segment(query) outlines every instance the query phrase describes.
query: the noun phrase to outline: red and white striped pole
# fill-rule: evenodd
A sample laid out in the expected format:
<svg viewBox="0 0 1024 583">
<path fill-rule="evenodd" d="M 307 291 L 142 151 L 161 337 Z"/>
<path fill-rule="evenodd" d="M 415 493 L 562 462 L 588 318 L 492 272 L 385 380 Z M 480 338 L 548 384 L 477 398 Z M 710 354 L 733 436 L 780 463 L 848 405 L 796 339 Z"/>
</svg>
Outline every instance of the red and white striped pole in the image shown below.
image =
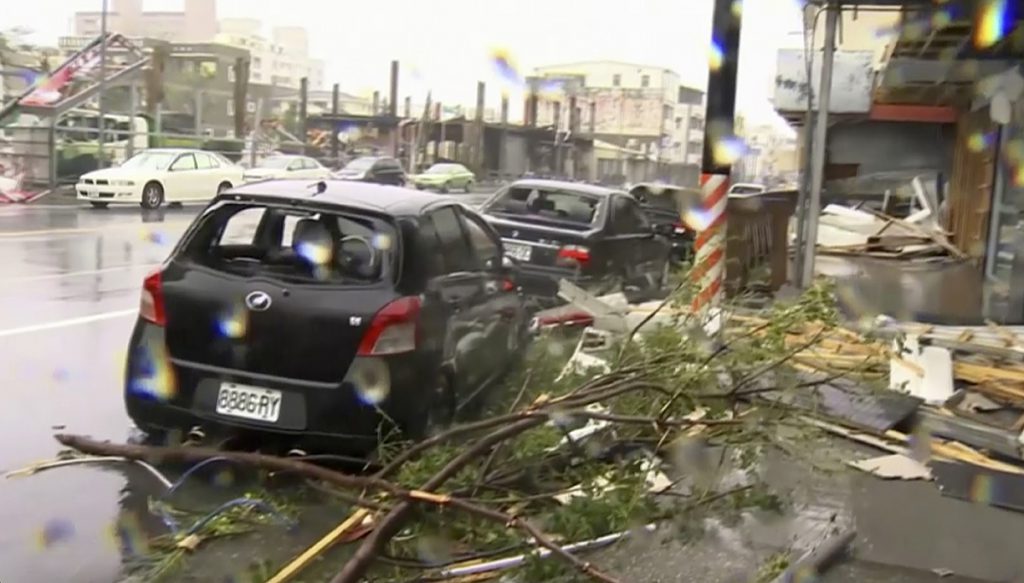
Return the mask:
<svg viewBox="0 0 1024 583">
<path fill-rule="evenodd" d="M 692 306 L 694 311 L 720 305 L 724 290 L 725 266 L 727 193 L 729 186 L 729 175 L 704 173 L 701 176 L 701 191 L 705 225 L 696 235 L 694 243 L 695 250 L 694 263 L 691 275 L 697 290 Z"/>
<path fill-rule="evenodd" d="M 697 289 L 692 305 L 693 311 L 703 311 L 721 304 L 724 293 L 727 211 L 727 195 L 730 179 L 733 136 L 742 3 L 738 0 L 715 0 L 713 13 L 703 150 L 701 185 L 701 224 L 695 238 L 695 256 L 691 278 Z"/>
</svg>

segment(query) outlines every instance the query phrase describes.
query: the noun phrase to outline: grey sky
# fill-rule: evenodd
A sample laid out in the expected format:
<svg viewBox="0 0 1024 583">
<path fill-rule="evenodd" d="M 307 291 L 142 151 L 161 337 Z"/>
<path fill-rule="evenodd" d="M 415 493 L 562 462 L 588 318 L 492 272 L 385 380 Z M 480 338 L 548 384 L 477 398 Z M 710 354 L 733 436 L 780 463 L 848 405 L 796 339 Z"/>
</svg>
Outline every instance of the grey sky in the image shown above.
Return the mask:
<svg viewBox="0 0 1024 583">
<path fill-rule="evenodd" d="M 663 66 L 678 71 L 686 85 L 705 87 L 712 0 L 372 0 L 290 0 L 284 1 L 218 0 L 220 17 L 245 16 L 259 18 L 269 24 L 305 26 L 310 34 L 312 53 L 326 62 L 326 83 L 338 81 L 346 92 L 357 93 L 387 88 L 389 60 L 397 57 L 403 64 L 401 96 L 415 94 L 418 102 L 430 87 L 441 101 L 470 104 L 475 99 L 476 80 L 488 82 L 488 106 L 496 106 L 500 99 L 497 79 L 489 62 L 490 49 L 503 46 L 514 56 L 522 72 L 529 73 L 535 66 L 593 59 L 607 59 Z M 800 15 L 797 0 L 745 0 L 738 105 L 750 121 L 768 121 L 774 117 L 768 100 L 775 68 L 775 52 L 781 46 L 797 46 Z M 10 25 L 23 25 L 34 31 L 33 40 L 49 43 L 70 32 L 71 15 L 78 10 L 98 10 L 103 0 L 33 0 L 31 12 L 21 12 Z M 146 10 L 176 10 L 184 3 L 180 0 L 147 0 Z M 420 79 L 413 79 L 413 68 L 420 72 Z M 513 104 L 522 99 L 512 92 Z"/>
</svg>

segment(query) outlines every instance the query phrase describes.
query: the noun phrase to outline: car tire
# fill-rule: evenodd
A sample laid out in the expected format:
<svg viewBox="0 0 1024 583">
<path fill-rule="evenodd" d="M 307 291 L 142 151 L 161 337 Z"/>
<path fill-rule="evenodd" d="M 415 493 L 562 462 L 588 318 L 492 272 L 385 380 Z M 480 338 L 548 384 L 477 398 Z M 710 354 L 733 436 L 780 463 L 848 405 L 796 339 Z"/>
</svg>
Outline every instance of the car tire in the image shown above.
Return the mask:
<svg viewBox="0 0 1024 583">
<path fill-rule="evenodd" d="M 450 375 L 445 371 L 439 372 L 430 397 L 427 401 L 425 409 L 413 420 L 406 424 L 406 434 L 411 438 L 418 441 L 428 438 L 450 427 L 454 422 L 456 409 L 454 392 Z"/>
<path fill-rule="evenodd" d="M 468 194 L 472 192 L 473 185 L 473 181 L 468 181 L 465 186 L 464 188 L 464 192 Z"/>
<path fill-rule="evenodd" d="M 438 192 L 442 194 L 447 194 L 449 191 L 449 186 L 447 183 L 443 184 L 439 187 Z"/>
<path fill-rule="evenodd" d="M 93 208 L 98 209 L 106 209 L 109 207 L 109 203 L 103 202 L 91 202 L 89 203 Z"/>
<path fill-rule="evenodd" d="M 218 185 L 216 194 L 219 195 L 232 188 L 232 184 L 228 181 L 224 181 Z"/>
<path fill-rule="evenodd" d="M 159 183 L 154 181 L 146 184 L 143 189 L 141 206 L 145 209 L 150 210 L 159 208 L 164 203 L 164 189 Z"/>
</svg>

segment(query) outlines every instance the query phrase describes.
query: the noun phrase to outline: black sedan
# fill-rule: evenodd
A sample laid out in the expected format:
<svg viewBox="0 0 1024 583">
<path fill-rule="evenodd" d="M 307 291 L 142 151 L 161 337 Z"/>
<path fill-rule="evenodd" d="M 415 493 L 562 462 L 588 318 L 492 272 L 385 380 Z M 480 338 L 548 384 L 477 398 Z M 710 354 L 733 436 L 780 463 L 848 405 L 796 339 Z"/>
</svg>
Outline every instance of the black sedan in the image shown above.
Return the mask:
<svg viewBox="0 0 1024 583">
<path fill-rule="evenodd" d="M 406 186 L 407 177 L 400 161 L 394 158 L 386 157 L 367 156 L 357 158 L 351 161 L 331 176 L 339 180 L 371 182 L 381 184 L 399 186 Z"/>
<path fill-rule="evenodd" d="M 564 278 L 596 293 L 623 291 L 635 298 L 653 297 L 664 288 L 668 278 L 670 245 L 666 238 L 658 234 L 636 199 L 625 192 L 579 183 L 532 179 L 516 181 L 497 193 L 481 207 L 487 219 L 502 236 L 506 254 L 519 263 L 521 282 L 525 291 L 532 296 L 552 298 L 556 295 L 559 280 Z"/>
<path fill-rule="evenodd" d="M 630 188 L 630 193 L 638 202 L 657 232 L 665 237 L 671 243 L 671 257 L 673 261 L 680 263 L 690 260 L 693 254 L 695 231 L 688 225 L 684 223 L 681 217 L 681 209 L 693 208 L 701 203 L 699 190 L 658 183 L 641 183 Z"/>
<path fill-rule="evenodd" d="M 124 396 L 129 417 L 147 433 L 198 428 L 209 434 L 232 430 L 252 430 L 286 436 L 296 447 L 358 449 L 372 447 L 390 419 L 409 436 L 418 438 L 451 421 L 458 407 L 485 393 L 521 350 L 526 328 L 524 304 L 509 263 L 503 260 L 503 242 L 483 218 L 449 198 L 401 188 L 354 182 L 271 181 L 244 186 L 218 196 L 194 221 L 163 266 L 144 280 L 140 314 L 131 338 Z"/>
</svg>

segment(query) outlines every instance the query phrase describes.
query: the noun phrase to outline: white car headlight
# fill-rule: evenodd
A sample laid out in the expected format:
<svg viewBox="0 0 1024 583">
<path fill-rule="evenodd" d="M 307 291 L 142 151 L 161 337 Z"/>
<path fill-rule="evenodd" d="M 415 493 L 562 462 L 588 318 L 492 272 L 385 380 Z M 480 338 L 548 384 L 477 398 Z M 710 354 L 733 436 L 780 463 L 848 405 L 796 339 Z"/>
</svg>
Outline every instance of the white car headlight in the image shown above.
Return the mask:
<svg viewBox="0 0 1024 583">
<path fill-rule="evenodd" d="M 110 184 L 114 186 L 134 186 L 135 182 L 131 180 L 110 180 Z"/>
</svg>

